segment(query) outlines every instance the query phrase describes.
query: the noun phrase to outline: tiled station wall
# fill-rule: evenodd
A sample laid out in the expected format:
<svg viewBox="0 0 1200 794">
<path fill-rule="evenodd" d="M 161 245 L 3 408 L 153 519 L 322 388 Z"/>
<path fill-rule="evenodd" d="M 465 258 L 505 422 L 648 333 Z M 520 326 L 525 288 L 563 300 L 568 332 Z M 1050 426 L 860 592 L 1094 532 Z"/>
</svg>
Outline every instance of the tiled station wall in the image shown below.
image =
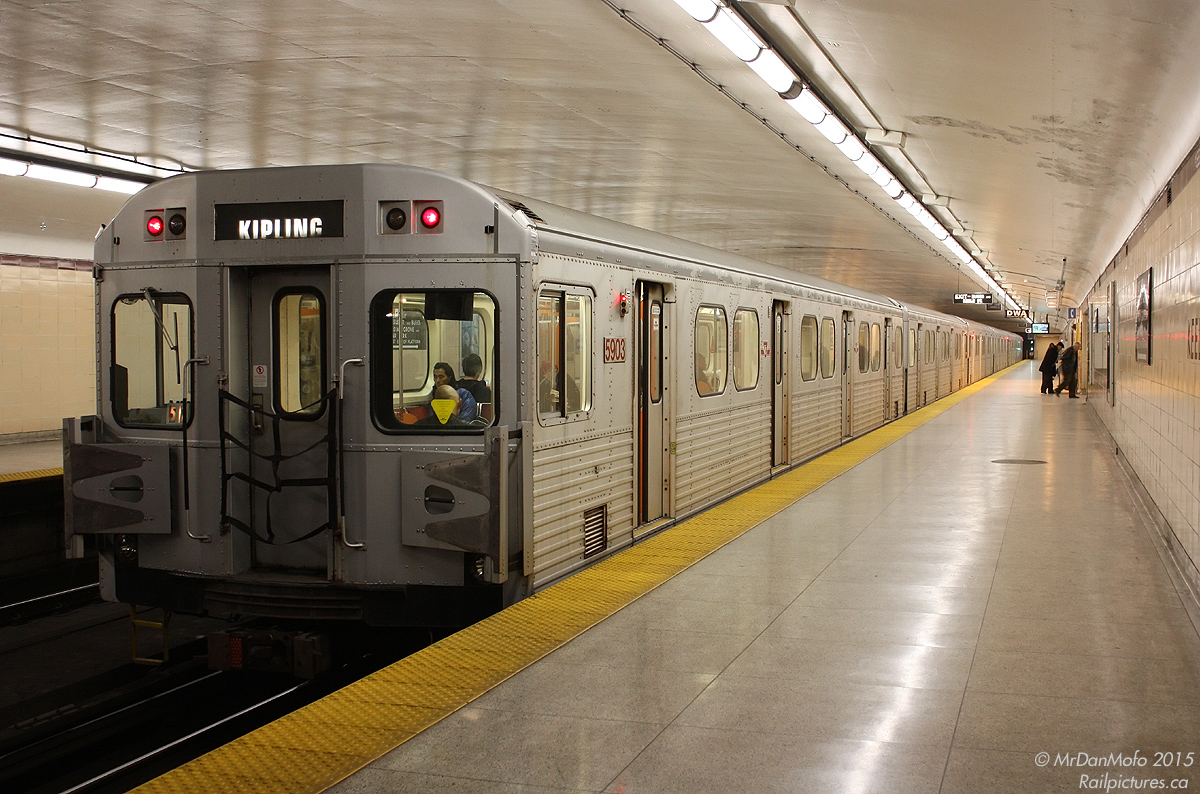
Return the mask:
<svg viewBox="0 0 1200 794">
<path fill-rule="evenodd" d="M 1191 562 L 1193 582 L 1200 580 L 1197 567 L 1200 562 L 1200 178 L 1196 178 L 1200 155 L 1199 144 L 1115 259 L 1110 264 L 1083 305 L 1105 302 L 1111 282 L 1116 281 L 1115 368 L 1115 406 L 1110 404 L 1101 384 L 1089 384 L 1090 401 L 1167 521 Z M 1137 278 L 1153 267 L 1150 365 L 1135 360 Z"/>
<path fill-rule="evenodd" d="M 63 418 L 95 413 L 95 331 L 93 285 L 90 261 L 0 254 L 0 438 L 17 434 L 61 430 Z"/>
</svg>

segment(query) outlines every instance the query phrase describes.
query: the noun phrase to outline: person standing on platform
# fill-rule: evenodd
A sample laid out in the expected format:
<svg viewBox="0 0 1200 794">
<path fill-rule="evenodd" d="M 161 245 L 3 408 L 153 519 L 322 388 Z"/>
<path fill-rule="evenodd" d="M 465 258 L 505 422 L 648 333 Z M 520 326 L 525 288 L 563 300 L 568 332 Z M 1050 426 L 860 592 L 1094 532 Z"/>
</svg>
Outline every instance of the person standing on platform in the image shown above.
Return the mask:
<svg viewBox="0 0 1200 794">
<path fill-rule="evenodd" d="M 1055 344 L 1050 344 L 1047 349 L 1039 370 L 1042 374 L 1041 394 L 1048 394 L 1052 392 L 1054 388 L 1054 379 L 1057 369 L 1057 364 L 1059 356 L 1059 347 Z"/>
<path fill-rule="evenodd" d="M 1079 354 L 1081 347 L 1081 342 L 1075 342 L 1072 347 L 1067 349 L 1063 354 L 1061 363 L 1062 375 L 1062 381 L 1055 391 L 1056 396 L 1065 388 L 1069 389 L 1069 398 L 1077 398 Z"/>
</svg>

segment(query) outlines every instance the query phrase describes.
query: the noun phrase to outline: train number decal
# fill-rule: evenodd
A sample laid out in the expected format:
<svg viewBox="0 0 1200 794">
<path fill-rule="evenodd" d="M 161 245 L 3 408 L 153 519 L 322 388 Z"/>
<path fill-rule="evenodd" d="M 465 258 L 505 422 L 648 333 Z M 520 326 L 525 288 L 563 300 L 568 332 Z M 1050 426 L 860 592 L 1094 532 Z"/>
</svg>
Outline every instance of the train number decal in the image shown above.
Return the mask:
<svg viewBox="0 0 1200 794">
<path fill-rule="evenodd" d="M 626 338 L 605 338 L 604 340 L 604 363 L 623 363 L 626 359 Z"/>
</svg>

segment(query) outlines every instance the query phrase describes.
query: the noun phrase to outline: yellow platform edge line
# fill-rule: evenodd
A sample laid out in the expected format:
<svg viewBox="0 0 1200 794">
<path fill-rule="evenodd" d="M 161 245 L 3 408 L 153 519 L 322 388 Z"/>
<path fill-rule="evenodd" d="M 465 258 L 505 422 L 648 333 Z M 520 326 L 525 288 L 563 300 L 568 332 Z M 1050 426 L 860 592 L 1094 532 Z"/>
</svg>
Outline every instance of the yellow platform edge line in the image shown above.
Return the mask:
<svg viewBox="0 0 1200 794">
<path fill-rule="evenodd" d="M 62 476 L 64 472 L 63 467 L 0 474 L 0 483 L 52 478 Z"/>
<path fill-rule="evenodd" d="M 715 551 L 1023 364 L 1017 363 L 709 509 L 573 575 L 508 608 L 305 707 L 136 788 L 142 794 L 228 794 L 229 790 L 290 794 L 322 792 L 454 712 Z"/>
</svg>

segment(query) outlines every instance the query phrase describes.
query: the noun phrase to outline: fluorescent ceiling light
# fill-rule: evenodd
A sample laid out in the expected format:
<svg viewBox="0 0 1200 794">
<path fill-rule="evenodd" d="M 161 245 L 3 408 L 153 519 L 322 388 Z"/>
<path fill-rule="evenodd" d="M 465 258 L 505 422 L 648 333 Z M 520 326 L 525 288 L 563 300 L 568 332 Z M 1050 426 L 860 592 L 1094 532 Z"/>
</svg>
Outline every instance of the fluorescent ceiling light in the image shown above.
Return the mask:
<svg viewBox="0 0 1200 794">
<path fill-rule="evenodd" d="M 798 113 L 810 123 L 815 125 L 820 123 L 826 116 L 830 115 L 828 110 L 812 91 L 805 87 L 798 96 L 792 99 L 786 100 Z"/>
<path fill-rule="evenodd" d="M 757 58 L 749 62 L 750 67 L 775 91 L 782 93 L 789 90 L 795 82 L 795 76 L 791 69 L 781 60 L 775 52 L 769 49 L 763 49 Z"/>
<path fill-rule="evenodd" d="M 836 116 L 829 114 L 822 121 L 814 125 L 817 130 L 828 140 L 836 145 L 841 143 L 849 134 L 847 129 Z"/>
<path fill-rule="evenodd" d="M 849 159 L 853 162 L 856 162 L 866 154 L 866 149 L 856 137 L 848 134 L 846 138 L 841 143 L 837 144 L 838 149 Z"/>
<path fill-rule="evenodd" d="M 759 54 L 763 48 L 756 35 L 737 17 L 729 9 L 722 8 L 711 21 L 705 23 L 706 28 L 735 55 L 742 60 L 748 62 L 754 60 Z"/>
<path fill-rule="evenodd" d="M 710 0 L 675 0 L 675 2 L 694 18 L 699 21 L 706 22 L 712 19 L 717 12 L 718 8 L 716 4 Z"/>
<path fill-rule="evenodd" d="M 864 150 L 864 154 L 856 160 L 854 160 L 856 166 L 875 181 L 882 187 L 878 180 L 875 176 L 881 169 L 885 171 L 886 177 L 890 180 L 890 174 L 886 174 L 886 170 L 874 155 L 869 152 Z"/>
<path fill-rule="evenodd" d="M 108 191 L 122 193 L 130 195 L 137 193 L 147 185 L 144 183 L 135 181 L 118 179 L 104 176 L 100 176 L 96 181 L 95 188 Z"/>
<path fill-rule="evenodd" d="M 95 175 L 86 173 L 36 164 L 30 164 L 26 176 L 38 179 L 83 187 L 93 187 L 98 183 Z"/>
<path fill-rule="evenodd" d="M 15 176 L 22 176 L 27 173 L 28 167 L 27 163 L 6 158 L 0 158 L 0 175 Z"/>
</svg>

